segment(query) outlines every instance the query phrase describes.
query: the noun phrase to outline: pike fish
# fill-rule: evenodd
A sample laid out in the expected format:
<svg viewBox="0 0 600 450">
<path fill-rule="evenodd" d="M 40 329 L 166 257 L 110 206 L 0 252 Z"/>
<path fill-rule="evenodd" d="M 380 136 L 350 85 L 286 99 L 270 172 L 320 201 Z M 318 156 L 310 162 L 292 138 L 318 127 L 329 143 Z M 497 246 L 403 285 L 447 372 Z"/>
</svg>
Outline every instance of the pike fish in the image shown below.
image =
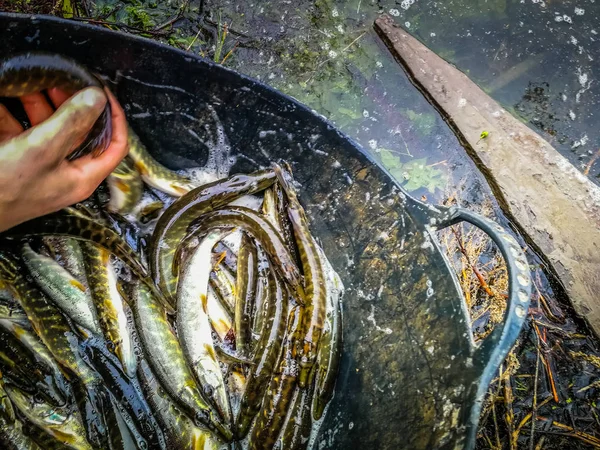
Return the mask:
<svg viewBox="0 0 600 450">
<path fill-rule="evenodd" d="M 91 86 L 104 89 L 104 84 L 99 78 L 73 59 L 53 53 L 37 52 L 26 52 L 28 53 L 17 54 L 0 61 L 0 97 L 18 97 L 51 88 L 59 88 L 72 93 Z M 111 108 L 108 101 L 105 108 L 85 139 L 66 159 L 72 160 L 91 153 L 96 157 L 105 151 L 112 138 Z"/>
<path fill-rule="evenodd" d="M 320 420 L 327 405 L 333 396 L 335 384 L 337 378 L 342 348 L 342 322 L 341 301 L 344 291 L 344 286 L 339 276 L 334 270 L 323 251 L 319 247 L 319 251 L 326 275 L 327 306 L 326 313 L 326 320 L 316 362 L 315 390 L 312 405 L 312 416 L 315 421 Z"/>
<path fill-rule="evenodd" d="M 314 390 L 313 386 L 310 386 L 306 389 L 297 388 L 287 414 L 287 418 L 279 439 L 280 448 L 288 450 L 303 450 L 307 448 L 312 429 L 311 412 L 311 403 L 313 398 Z"/>
<path fill-rule="evenodd" d="M 317 358 L 319 344 L 325 320 L 326 301 L 325 278 L 321 258 L 315 241 L 310 232 L 308 221 L 304 210 L 291 183 L 291 174 L 279 166 L 274 167 L 280 184 L 285 192 L 288 202 L 288 216 L 292 225 L 299 253 L 302 269 L 304 275 L 305 301 L 302 313 L 302 322 L 297 339 L 296 349 L 300 356 L 300 363 L 299 385 L 303 388 L 310 384 L 314 375 L 313 367 Z"/>
<path fill-rule="evenodd" d="M 56 406 L 62 406 L 66 404 L 69 396 L 68 386 L 57 364 L 44 345 L 40 342 L 35 334 L 10 321 L 0 319 L 0 340 L 2 344 L 0 351 L 0 365 L 5 371 L 4 376 L 17 385 L 32 392 L 36 391 L 41 396 L 48 402 Z"/>
<path fill-rule="evenodd" d="M 236 335 L 236 350 L 243 355 L 247 354 L 251 343 L 251 317 L 255 300 L 258 276 L 258 254 L 256 246 L 251 237 L 244 233 L 238 254 L 237 277 L 237 284 L 236 288 L 237 298 L 234 311 L 234 327 Z"/>
<path fill-rule="evenodd" d="M 79 342 L 78 337 L 71 328 L 69 322 L 56 306 L 23 275 L 24 269 L 12 258 L 7 253 L 1 252 L 0 257 L 0 276 L 12 284 L 19 296 L 22 305 L 36 333 L 56 360 L 71 376 L 71 382 L 76 381 L 80 389 L 79 406 L 86 425 L 87 439 L 94 445 L 101 446 L 106 444 L 106 431 L 101 414 L 93 413 L 102 411 L 102 405 L 99 401 L 105 393 L 100 378 L 82 359 L 79 353 L 78 346 Z"/>
<path fill-rule="evenodd" d="M 266 170 L 247 175 L 237 175 L 195 188 L 174 202 L 157 221 L 151 242 L 149 258 L 150 270 L 155 283 L 172 303 L 176 296 L 178 277 L 173 271 L 173 264 L 177 247 L 189 226 L 193 221 L 203 214 L 221 207 L 244 195 L 256 193 L 272 185 L 275 179 L 274 171 Z"/>
<path fill-rule="evenodd" d="M 82 250 L 78 240 L 66 237 L 58 237 L 46 236 L 42 238 L 45 245 L 49 250 L 51 255 L 78 281 L 87 288 L 87 280 Z"/>
<path fill-rule="evenodd" d="M 218 419 L 210 406 L 204 399 L 191 371 L 188 366 L 181 347 L 167 319 L 165 311 L 149 290 L 144 284 L 138 283 L 134 287 L 133 296 L 135 297 L 133 312 L 144 354 L 148 362 L 163 388 L 171 397 L 197 424 L 205 426 L 216 432 L 226 440 L 231 440 L 232 432 Z"/>
<path fill-rule="evenodd" d="M 158 190 L 174 197 L 180 197 L 195 188 L 196 186 L 191 180 L 172 171 L 163 166 L 151 156 L 135 132 L 129 126 L 128 133 L 129 156 L 133 162 L 135 168 L 145 183 L 157 189 Z"/>
<path fill-rule="evenodd" d="M 42 450 L 35 441 L 34 441 L 24 433 L 22 422 L 15 416 L 15 412 L 11 401 L 6 391 L 5 391 L 1 372 L 0 375 L 0 442 L 1 448 L 8 450 Z"/>
<path fill-rule="evenodd" d="M 117 288 L 117 278 L 115 269 L 110 259 L 110 254 L 104 249 L 93 243 L 86 242 L 82 244 L 87 275 L 93 302 L 99 318 L 99 326 L 109 345 L 111 350 L 120 360 L 126 373 L 132 377 L 136 371 L 136 359 L 123 300 Z"/>
<path fill-rule="evenodd" d="M 150 289 L 171 313 L 173 309 L 161 293 L 157 290 L 152 280 L 148 278 L 148 272 L 137 255 L 125 241 L 115 231 L 100 224 L 92 218 L 82 213 L 75 208 L 69 207 L 58 212 L 28 221 L 14 227 L 1 234 L 7 237 L 14 238 L 37 236 L 66 236 L 79 240 L 93 242 L 104 248 L 126 263 L 132 270 Z"/>
<path fill-rule="evenodd" d="M 33 278 L 41 290 L 52 299 L 57 306 L 71 319 L 86 330 L 90 331 L 95 334 L 101 334 L 100 324 L 90 295 L 85 286 L 72 276 L 69 272 L 53 259 L 47 256 L 39 254 L 33 251 L 27 242 L 23 247 L 21 252 L 23 260 Z"/>
<path fill-rule="evenodd" d="M 110 192 L 110 200 L 106 207 L 109 212 L 118 213 L 123 215 L 132 212 L 135 207 L 141 200 L 143 191 L 143 182 L 139 172 L 137 171 L 129 157 L 125 157 L 108 177 L 106 181 Z"/>
<path fill-rule="evenodd" d="M 189 232 L 181 242 L 180 247 L 185 247 L 189 241 L 213 228 L 230 227 L 238 227 L 253 237 L 259 243 L 271 260 L 275 269 L 297 294 L 298 301 L 302 302 L 304 295 L 302 284 L 302 277 L 299 269 L 295 263 L 277 231 L 262 215 L 248 208 L 237 206 L 231 206 L 226 208 L 207 213 L 195 221 Z"/>
<path fill-rule="evenodd" d="M 208 299 L 209 279 L 212 268 L 212 248 L 229 232 L 218 230 L 209 233 L 202 241 L 197 248 L 182 272 L 177 295 L 177 328 L 184 352 L 189 363 L 204 392 L 205 397 L 209 398 L 216 407 L 220 415 L 227 423 L 231 423 L 231 412 L 220 366 L 215 353 L 207 308 Z"/>
<path fill-rule="evenodd" d="M 140 364 L 140 376 L 144 390 L 151 406 L 156 413 L 157 417 L 165 431 L 169 450 L 216 450 L 220 448 L 220 442 L 214 437 L 212 433 L 202 428 L 198 428 L 190 418 L 182 412 L 179 406 L 173 402 L 169 396 L 164 392 L 158 380 L 144 359 Z"/>
<path fill-rule="evenodd" d="M 34 425 L 42 430 L 67 447 L 76 450 L 93 450 L 93 448 L 86 438 L 85 429 L 81 417 L 77 411 L 71 411 L 67 408 L 58 408 L 42 402 L 33 399 L 17 388 L 6 385 L 5 389 L 12 403 L 26 419 Z"/>
<path fill-rule="evenodd" d="M 302 318 L 300 306 L 295 306 L 289 314 L 287 335 L 284 339 L 282 353 L 272 376 L 254 426 L 249 445 L 249 450 L 268 450 L 273 448 L 284 425 L 287 412 L 297 386 L 298 370 L 297 363 L 293 355 L 294 337 L 301 327 Z"/>
<path fill-rule="evenodd" d="M 246 436 L 250 428 L 252 421 L 260 409 L 266 389 L 281 353 L 281 348 L 286 328 L 288 317 L 287 313 L 289 303 L 287 293 L 276 276 L 270 273 L 268 284 L 268 296 L 264 311 L 264 324 L 255 352 L 254 360 L 255 364 L 247 380 L 245 389 L 241 398 L 239 415 L 236 420 L 236 434 L 240 439 Z"/>
</svg>

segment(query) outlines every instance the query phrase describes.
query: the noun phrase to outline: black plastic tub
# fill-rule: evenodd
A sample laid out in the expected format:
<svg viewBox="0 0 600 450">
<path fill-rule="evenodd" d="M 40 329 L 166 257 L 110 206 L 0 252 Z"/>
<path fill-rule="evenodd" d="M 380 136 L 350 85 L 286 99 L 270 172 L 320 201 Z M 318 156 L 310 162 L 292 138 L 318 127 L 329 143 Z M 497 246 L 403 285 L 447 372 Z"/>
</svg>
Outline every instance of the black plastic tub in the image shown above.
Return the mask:
<svg viewBox="0 0 600 450">
<path fill-rule="evenodd" d="M 159 161 L 173 169 L 206 165 L 214 146 L 228 147 L 233 166 L 231 172 L 250 172 L 282 158 L 290 162 L 300 186 L 300 196 L 310 216 L 312 228 L 347 289 L 343 298 L 344 350 L 335 394 L 315 442 L 315 448 L 340 449 L 454 449 L 473 448 L 482 400 L 493 376 L 518 335 L 528 307 L 530 283 L 526 260 L 516 242 L 498 225 L 463 209 L 434 207 L 413 199 L 358 145 L 308 108 L 263 84 L 188 53 L 133 36 L 55 18 L 0 14 L 0 43 L 2 54 L 38 49 L 67 54 L 107 77 L 125 110 L 131 124 Z M 489 233 L 501 250 L 509 266 L 510 289 L 505 319 L 481 345 L 474 345 L 466 306 L 455 275 L 436 241 L 435 231 L 459 221 L 469 221 Z"/>
</svg>

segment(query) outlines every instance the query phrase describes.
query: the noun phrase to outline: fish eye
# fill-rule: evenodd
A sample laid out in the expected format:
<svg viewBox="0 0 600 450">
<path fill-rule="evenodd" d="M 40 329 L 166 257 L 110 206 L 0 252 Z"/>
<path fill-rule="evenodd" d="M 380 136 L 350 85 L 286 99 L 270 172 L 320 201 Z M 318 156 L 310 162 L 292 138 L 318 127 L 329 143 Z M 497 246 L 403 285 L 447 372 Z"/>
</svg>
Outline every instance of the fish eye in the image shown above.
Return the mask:
<svg viewBox="0 0 600 450">
<path fill-rule="evenodd" d="M 207 384 L 203 388 L 204 393 L 208 396 L 211 397 L 214 395 L 214 391 L 213 387 Z"/>
<path fill-rule="evenodd" d="M 197 412 L 196 417 L 196 423 L 200 425 L 205 426 L 204 424 L 210 423 L 210 420 L 209 413 L 205 411 L 200 411 L 202 412 Z"/>
</svg>

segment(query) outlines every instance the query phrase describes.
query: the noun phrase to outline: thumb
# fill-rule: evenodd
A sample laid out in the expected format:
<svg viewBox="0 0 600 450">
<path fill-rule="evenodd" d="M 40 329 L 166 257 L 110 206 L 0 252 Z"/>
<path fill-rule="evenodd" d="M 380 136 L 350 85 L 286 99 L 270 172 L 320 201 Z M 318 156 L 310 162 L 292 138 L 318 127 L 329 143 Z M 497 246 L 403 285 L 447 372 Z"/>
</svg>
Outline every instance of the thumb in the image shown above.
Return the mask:
<svg viewBox="0 0 600 450">
<path fill-rule="evenodd" d="M 41 160 L 43 164 L 56 165 L 63 161 L 71 151 L 75 145 L 83 141 L 89 131 L 104 109 L 107 101 L 105 93 L 97 87 L 89 87 L 80 91 L 64 102 L 50 118 L 22 133 L 18 136 L 5 143 L 2 149 L 3 157 L 10 159 L 23 157 L 25 153 L 32 157 Z"/>
</svg>

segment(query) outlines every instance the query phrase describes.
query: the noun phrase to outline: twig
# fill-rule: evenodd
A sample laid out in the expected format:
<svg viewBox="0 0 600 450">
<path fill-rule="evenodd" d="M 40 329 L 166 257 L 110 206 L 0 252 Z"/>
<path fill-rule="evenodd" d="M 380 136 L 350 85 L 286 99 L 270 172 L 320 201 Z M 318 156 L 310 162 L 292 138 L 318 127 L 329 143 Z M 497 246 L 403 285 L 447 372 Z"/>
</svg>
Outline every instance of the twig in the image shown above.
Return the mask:
<svg viewBox="0 0 600 450">
<path fill-rule="evenodd" d="M 486 440 L 489 447 L 492 448 L 493 448 L 493 444 L 489 436 L 486 435 L 484 436 Z"/>
<path fill-rule="evenodd" d="M 106 19 L 121 9 L 122 5 L 121 4 L 117 4 L 116 6 L 104 14 L 100 16 L 96 17 L 99 19 L 104 20 Z M 90 17 L 90 12 L 86 13 L 86 16 Z"/>
<path fill-rule="evenodd" d="M 579 393 L 584 392 L 590 389 L 600 387 L 600 380 L 597 380 L 587 386 L 580 389 L 576 392 Z"/>
<path fill-rule="evenodd" d="M 511 383 L 511 379 L 510 375 L 505 378 L 504 383 L 504 397 L 506 413 L 505 414 L 505 420 L 508 430 L 509 436 L 513 437 L 509 441 L 509 446 L 510 450 L 516 450 L 516 439 L 514 439 L 514 421 L 513 400 L 513 396 Z"/>
<path fill-rule="evenodd" d="M 532 417 L 533 415 L 533 409 L 532 411 L 525 415 L 513 433 L 513 439 L 516 441 L 522 429 Z M 551 399 L 552 401 L 552 397 L 547 397 L 545 400 L 540 403 L 537 407 L 538 409 L 544 407 Z"/>
<path fill-rule="evenodd" d="M 574 358 L 578 357 L 583 359 L 597 368 L 600 369 L 600 357 L 592 355 L 587 354 L 583 352 L 570 351 L 570 356 Z"/>
<path fill-rule="evenodd" d="M 199 28 L 199 29 L 195 36 L 191 42 L 186 49 L 186 51 L 189 51 L 197 39 L 202 30 L 202 28 Z"/>
<path fill-rule="evenodd" d="M 227 59 L 231 56 L 238 46 L 239 45 L 239 41 L 236 41 L 233 47 L 226 55 L 223 59 L 220 64 L 223 65 Z"/>
<path fill-rule="evenodd" d="M 217 259 L 213 265 L 213 269 L 217 267 L 225 258 L 227 254 L 227 251 L 224 251 L 218 255 Z"/>
<path fill-rule="evenodd" d="M 539 373 L 539 366 L 541 349 L 539 343 L 539 336 L 538 341 L 537 354 L 535 374 L 534 385 L 533 401 L 531 417 L 532 417 L 531 423 L 530 444 L 529 448 L 532 450 L 534 449 L 534 441 L 535 425 L 537 413 L 537 388 Z"/>
<path fill-rule="evenodd" d="M 470 288 L 468 289 L 464 289 L 465 297 L 465 299 L 467 303 L 467 305 L 471 306 L 471 292 Z M 470 279 L 469 278 L 467 273 L 466 268 L 463 267 L 462 272 L 462 276 L 466 283 L 466 281 Z M 473 319 L 473 322 L 474 321 L 480 317 L 488 310 L 489 310 L 489 306 L 479 316 L 479 317 Z"/>
<path fill-rule="evenodd" d="M 466 259 L 468 264 L 471 268 L 478 279 L 481 286 L 485 291 L 488 296 L 493 297 L 494 293 L 493 292 L 475 265 L 471 263 L 468 253 L 462 241 L 462 238 L 456 230 L 452 227 L 452 231 L 455 235 L 459 246 L 459 249 Z"/>
<path fill-rule="evenodd" d="M 538 319 L 533 319 L 532 317 L 532 323 L 535 323 L 536 325 L 545 327 L 547 329 L 555 331 L 555 332 L 560 333 L 564 336 L 570 338 L 574 337 L 573 336 L 572 334 L 564 330 L 558 326 L 548 323 L 542 321 Z"/>
<path fill-rule="evenodd" d="M 535 448 L 535 450 L 542 450 L 544 442 L 545 442 L 545 436 L 542 436 L 538 442 L 538 443 Z"/>
<path fill-rule="evenodd" d="M 600 148 L 592 157 L 588 163 L 587 163 L 583 172 L 584 176 L 588 176 L 592 166 L 600 156 Z"/>
<path fill-rule="evenodd" d="M 442 160 L 444 161 L 440 161 L 432 164 L 427 165 L 426 167 L 434 167 L 438 165 L 447 163 L 447 160 Z"/>
<path fill-rule="evenodd" d="M 538 303 L 540 303 L 546 315 L 550 320 L 561 323 L 564 323 L 564 317 L 560 317 L 555 314 L 551 307 L 549 303 L 538 287 L 538 283 L 542 281 L 539 278 L 539 272 L 536 277 L 538 279 L 533 281 L 533 285 L 535 289 L 538 296 Z"/>
<path fill-rule="evenodd" d="M 411 154 L 409 149 L 399 128 L 394 129 L 394 133 L 396 133 L 400 135 L 406 149 L 406 153 L 404 153 L 394 149 L 388 149 L 390 152 L 396 154 L 400 156 L 406 156 L 413 157 L 413 155 Z"/>
<path fill-rule="evenodd" d="M 560 403 L 560 399 L 557 391 L 556 384 L 554 378 L 554 373 L 547 355 L 543 355 L 542 360 L 543 363 L 546 369 L 550 384 L 555 403 Z"/>
<path fill-rule="evenodd" d="M 559 428 L 568 432 L 567 435 L 574 437 L 583 441 L 596 448 L 600 448 L 600 439 L 594 436 L 584 432 L 575 430 L 575 429 L 567 425 L 563 424 L 559 422 L 553 421 L 552 426 Z"/>
<path fill-rule="evenodd" d="M 87 4 L 87 0 L 81 0 L 79 1 L 74 1 L 72 2 L 74 6 L 74 13 L 76 9 L 76 11 L 78 16 L 82 15 L 79 9 L 80 5 L 84 16 L 89 16 L 90 14 L 90 10 Z"/>
<path fill-rule="evenodd" d="M 492 400 L 492 412 L 495 429 L 496 444 L 497 448 L 501 448 L 499 433 L 498 425 L 497 421 L 495 404 L 495 400 Z"/>
<path fill-rule="evenodd" d="M 553 371 L 548 360 L 548 356 L 544 352 L 542 355 L 542 362 L 546 370 L 554 399 L 556 403 L 560 402 L 554 379 Z M 547 345 L 547 340 L 544 328 L 544 334 L 543 337 L 538 326 L 536 322 L 532 321 L 536 334 L 538 338 L 538 343 L 541 341 L 544 345 L 545 349 Z"/>
<path fill-rule="evenodd" d="M 226 22 L 222 27 L 219 27 L 217 34 L 217 40 L 215 48 L 215 52 L 213 56 L 213 60 L 218 63 L 220 59 L 221 54 L 228 32 L 228 26 Z M 220 24 L 220 18 L 219 21 Z"/>
<path fill-rule="evenodd" d="M 253 38 L 250 36 L 242 32 L 238 31 L 234 29 L 229 26 L 227 31 L 231 34 L 248 39 L 252 40 Z M 218 28 L 222 27 L 216 22 L 205 17 L 204 21 L 209 24 L 217 28 Z"/>
<path fill-rule="evenodd" d="M 359 14 L 360 9 L 361 5 L 361 1 L 363 0 L 359 0 L 357 8 L 357 14 Z"/>
<path fill-rule="evenodd" d="M 181 5 L 180 9 L 176 15 L 162 24 L 157 26 L 152 30 L 157 31 L 158 31 L 168 26 L 173 24 L 180 19 L 181 19 L 186 9 L 189 4 L 190 0 L 185 0 L 183 4 Z"/>
<path fill-rule="evenodd" d="M 402 133 L 402 132 L 398 126 L 397 130 L 403 142 L 408 156 L 413 157 L 413 156 L 411 153 Z"/>
<path fill-rule="evenodd" d="M 532 411 L 531 411 L 525 415 L 522 419 L 514 432 L 516 438 L 519 435 L 523 427 L 532 419 L 533 415 L 533 408 Z M 543 402 L 542 401 L 538 407 L 539 408 L 540 408 L 550 401 L 553 397 L 547 397 Z"/>
</svg>

